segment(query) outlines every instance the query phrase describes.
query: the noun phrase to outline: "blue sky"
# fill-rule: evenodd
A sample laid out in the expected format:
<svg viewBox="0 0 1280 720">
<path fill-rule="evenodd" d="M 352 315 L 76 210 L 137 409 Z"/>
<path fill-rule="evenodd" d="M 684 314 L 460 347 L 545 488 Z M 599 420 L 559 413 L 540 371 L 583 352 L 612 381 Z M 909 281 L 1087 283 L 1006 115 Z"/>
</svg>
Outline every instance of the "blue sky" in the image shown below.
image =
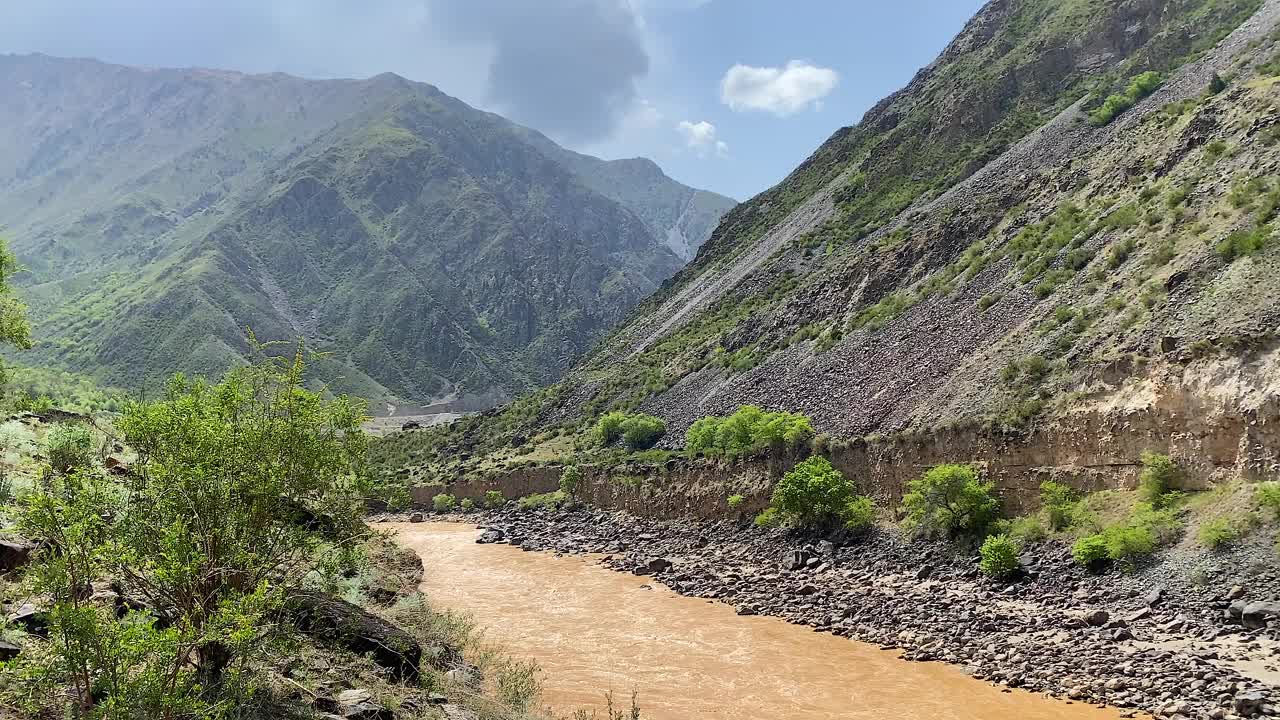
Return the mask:
<svg viewBox="0 0 1280 720">
<path fill-rule="evenodd" d="M 931 61 L 983 3 L 976 0 L 420 0 L 6 0 L 0 14 L 0 52 L 38 52 L 152 66 L 204 66 L 255 72 L 280 71 L 312 77 L 364 77 L 387 71 L 431 83 L 473 105 L 498 112 L 543 131 L 566 146 L 608 158 L 649 156 L 680 181 L 744 199 L 779 181 L 839 127 L 856 123 L 867 109 Z"/>
</svg>

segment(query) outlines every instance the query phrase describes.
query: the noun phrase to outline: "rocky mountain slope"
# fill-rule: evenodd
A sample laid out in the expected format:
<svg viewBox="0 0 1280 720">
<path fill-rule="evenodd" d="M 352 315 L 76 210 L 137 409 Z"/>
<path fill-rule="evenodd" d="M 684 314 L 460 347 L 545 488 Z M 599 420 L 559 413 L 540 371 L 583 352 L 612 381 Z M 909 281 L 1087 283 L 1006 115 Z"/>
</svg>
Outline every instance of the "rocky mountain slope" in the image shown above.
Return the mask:
<svg viewBox="0 0 1280 720">
<path fill-rule="evenodd" d="M 696 251 L 732 200 L 675 183 L 648 160 L 603 161 L 567 151 L 535 132 L 467 106 L 433 88 L 388 74 L 363 81 L 319 81 L 202 70 L 146 70 L 40 56 L 0 57 L 0 227 L 29 270 L 25 279 L 41 336 L 36 361 L 94 374 L 110 384 L 141 389 L 174 370 L 215 374 L 244 360 L 246 326 L 265 341 L 303 337 L 328 355 L 321 374 L 337 389 L 380 400 L 477 408 L 553 379 Z"/>
<path fill-rule="evenodd" d="M 1280 316 L 1275 289 L 1280 273 L 1276 212 L 1280 199 L 1280 4 L 1272 0 L 1129 0 L 1125 2 L 996 0 L 985 6 L 941 56 L 906 87 L 874 107 L 858 125 L 840 130 L 782 184 L 731 211 L 694 261 L 646 302 L 563 383 L 506 411 L 497 421 L 477 421 L 473 444 L 558 424 L 575 427 L 610 408 L 638 408 L 668 420 L 667 446 L 679 446 L 690 422 L 749 403 L 811 415 L 818 431 L 845 437 L 964 426 L 1017 435 L 1063 415 L 1119 404 L 1135 407 L 1174 403 L 1205 409 L 1216 392 L 1218 410 L 1239 413 L 1276 404 L 1276 379 L 1248 371 L 1250 358 L 1273 347 Z M 1178 368 L 1214 357 L 1238 358 L 1239 376 L 1214 388 L 1166 387 L 1161 379 L 1192 377 Z"/>
</svg>

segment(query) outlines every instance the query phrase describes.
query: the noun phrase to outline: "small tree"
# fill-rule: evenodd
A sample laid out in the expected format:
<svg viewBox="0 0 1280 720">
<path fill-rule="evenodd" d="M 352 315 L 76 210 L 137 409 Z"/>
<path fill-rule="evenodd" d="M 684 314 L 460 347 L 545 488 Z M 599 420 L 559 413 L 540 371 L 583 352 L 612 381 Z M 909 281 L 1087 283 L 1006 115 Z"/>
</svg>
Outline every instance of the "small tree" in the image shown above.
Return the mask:
<svg viewBox="0 0 1280 720">
<path fill-rule="evenodd" d="M 45 448 L 49 463 L 55 472 L 66 473 L 87 468 L 93 463 L 93 442 L 89 429 L 80 423 L 61 423 L 51 430 L 45 442 Z"/>
<path fill-rule="evenodd" d="M 32 348 L 31 330 L 27 317 L 27 306 L 16 297 L 12 280 L 13 276 L 21 270 L 15 256 L 11 253 L 5 240 L 0 237 L 0 342 L 19 350 L 26 350 Z M 7 374 L 0 363 L 0 383 L 7 382 Z"/>
<path fill-rule="evenodd" d="M 559 481 L 559 491 L 569 498 L 573 497 L 580 485 L 583 478 L 583 474 L 580 468 L 575 465 L 567 465 L 562 469 Z"/>
<path fill-rule="evenodd" d="M 856 495 L 854 485 L 823 456 L 813 456 L 797 465 L 778 482 L 771 501 L 771 508 L 793 525 L 816 529 L 832 529 L 846 522 L 851 523 L 851 530 L 864 531 L 875 518 L 871 500 Z"/>
<path fill-rule="evenodd" d="M 622 435 L 622 426 L 627 417 L 625 413 L 615 411 L 607 413 L 599 418 L 594 431 L 598 444 L 606 447 L 616 442 Z"/>
<path fill-rule="evenodd" d="M 942 533 L 952 537 L 966 536 L 981 537 L 998 515 L 999 501 L 991 494 L 995 486 L 980 481 L 975 470 L 971 466 L 950 464 L 936 467 L 928 471 L 920 478 L 911 482 L 904 503 L 907 524 L 925 533 Z"/>
<path fill-rule="evenodd" d="M 1139 493 L 1142 500 L 1151 504 L 1154 508 L 1159 509 L 1168 499 L 1168 495 L 1182 475 L 1174 459 L 1167 455 L 1148 452 L 1144 452 L 1141 457 L 1141 461 L 1144 468 L 1139 479 Z"/>
<path fill-rule="evenodd" d="M 484 503 L 487 508 L 494 509 L 499 508 L 506 504 L 506 501 L 501 491 L 495 490 L 486 491 L 484 498 Z"/>
<path fill-rule="evenodd" d="M 441 513 L 450 512 L 457 507 L 457 502 L 455 497 L 450 494 L 443 493 L 435 495 L 432 499 L 432 505 L 434 510 Z"/>
<path fill-rule="evenodd" d="M 659 418 L 649 415 L 640 414 L 627 416 L 621 426 L 623 443 L 631 450 L 643 450 L 651 448 L 657 443 L 666 432 L 665 423 Z"/>
<path fill-rule="evenodd" d="M 1056 532 L 1070 528 L 1076 521 L 1078 496 L 1075 490 L 1065 485 L 1052 481 L 1044 481 L 1040 487 L 1040 493 L 1041 503 L 1047 514 L 1050 527 Z"/>
<path fill-rule="evenodd" d="M 1020 565 L 1018 557 L 1019 548 L 1016 542 L 1007 535 L 1002 534 L 987 537 L 980 549 L 980 569 L 983 574 L 994 579 L 1001 580 L 1008 578 L 1018 571 Z"/>
</svg>

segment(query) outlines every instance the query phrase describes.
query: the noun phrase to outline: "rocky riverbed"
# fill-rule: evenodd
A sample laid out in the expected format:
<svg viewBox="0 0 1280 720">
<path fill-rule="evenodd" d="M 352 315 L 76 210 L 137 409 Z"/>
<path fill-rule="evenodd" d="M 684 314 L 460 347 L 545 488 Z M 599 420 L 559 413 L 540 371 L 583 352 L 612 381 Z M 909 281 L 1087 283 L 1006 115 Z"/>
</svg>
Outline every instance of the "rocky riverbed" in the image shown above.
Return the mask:
<svg viewBox="0 0 1280 720">
<path fill-rule="evenodd" d="M 508 543 L 529 551 L 601 554 L 603 564 L 618 571 L 651 576 L 679 593 L 731 604 L 740 613 L 775 616 L 822 631 L 902 651 L 906 660 L 954 663 L 976 678 L 1083 702 L 1105 704 L 1166 718 L 1230 718 L 1280 715 L 1280 606 L 1268 602 L 1280 597 L 1280 580 L 1270 548 L 1245 548 L 1206 564 L 1173 554 L 1152 566 L 1127 574 L 1089 575 L 1073 564 L 1068 547 L 1051 541 L 1028 549 L 1022 558 L 1025 572 L 1016 582 L 996 583 L 978 573 L 976 555 L 959 552 L 946 543 L 907 540 L 888 529 L 841 543 L 730 523 L 661 522 L 581 507 L 574 510 L 523 512 L 512 509 L 452 517 L 487 527 L 477 541 Z"/>
</svg>

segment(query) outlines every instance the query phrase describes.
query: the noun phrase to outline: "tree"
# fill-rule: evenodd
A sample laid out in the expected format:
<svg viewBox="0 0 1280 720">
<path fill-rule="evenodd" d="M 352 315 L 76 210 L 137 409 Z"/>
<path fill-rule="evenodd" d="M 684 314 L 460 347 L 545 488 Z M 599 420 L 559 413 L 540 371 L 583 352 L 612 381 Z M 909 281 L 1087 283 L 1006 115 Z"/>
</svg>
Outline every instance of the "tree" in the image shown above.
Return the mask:
<svg viewBox="0 0 1280 720">
<path fill-rule="evenodd" d="M 818 529 L 831 529 L 844 523 L 849 531 L 864 532 L 874 522 L 874 507 L 870 499 L 858 496 L 854 484 L 848 479 L 823 456 L 814 456 L 798 464 L 780 480 L 775 488 L 770 509 L 792 524 L 802 527 Z"/>
<path fill-rule="evenodd" d="M 940 532 L 953 537 L 966 535 L 981 537 L 997 516 L 1000 503 L 991 493 L 995 486 L 980 481 L 975 470 L 971 466 L 950 464 L 936 467 L 928 471 L 920 478 L 911 482 L 904 500 L 907 524 L 927 533 Z"/>
<path fill-rule="evenodd" d="M 15 256 L 10 252 L 7 242 L 0 238 L 0 342 L 21 350 L 32 348 L 31 330 L 27 316 L 27 307 L 16 295 L 12 280 L 13 276 L 21 270 Z M 0 382 L 5 382 L 6 374 L 0 363 Z"/>
<path fill-rule="evenodd" d="M 137 622 L 154 652 L 167 659 L 168 692 L 176 693 L 162 707 L 218 697 L 230 664 L 261 651 L 272 633 L 270 618 L 328 551 L 341 556 L 361 531 L 358 472 L 365 448 L 363 405 L 346 398 L 328 399 L 303 387 L 305 349 L 300 344 L 293 355 L 234 370 L 219 385 L 175 376 L 160 401 L 130 403 L 117 425 L 139 456 L 121 485 L 109 481 L 99 472 L 80 471 L 65 478 L 52 474 L 24 506 L 20 521 L 25 532 L 49 542 L 32 573 L 47 587 L 65 586 L 66 591 L 53 593 L 64 662 L 79 661 L 86 653 L 72 652 L 72 639 L 87 647 L 109 647 L 117 624 L 91 618 L 79 589 L 96 580 L 116 578 L 124 595 L 142 598 L 167 627 L 163 632 L 149 622 Z M 94 650 L 82 664 L 86 682 L 79 702 L 88 707 L 96 702 L 95 686 L 106 684 L 125 696 L 138 680 L 131 673 L 113 675 L 111 655 Z"/>
</svg>

